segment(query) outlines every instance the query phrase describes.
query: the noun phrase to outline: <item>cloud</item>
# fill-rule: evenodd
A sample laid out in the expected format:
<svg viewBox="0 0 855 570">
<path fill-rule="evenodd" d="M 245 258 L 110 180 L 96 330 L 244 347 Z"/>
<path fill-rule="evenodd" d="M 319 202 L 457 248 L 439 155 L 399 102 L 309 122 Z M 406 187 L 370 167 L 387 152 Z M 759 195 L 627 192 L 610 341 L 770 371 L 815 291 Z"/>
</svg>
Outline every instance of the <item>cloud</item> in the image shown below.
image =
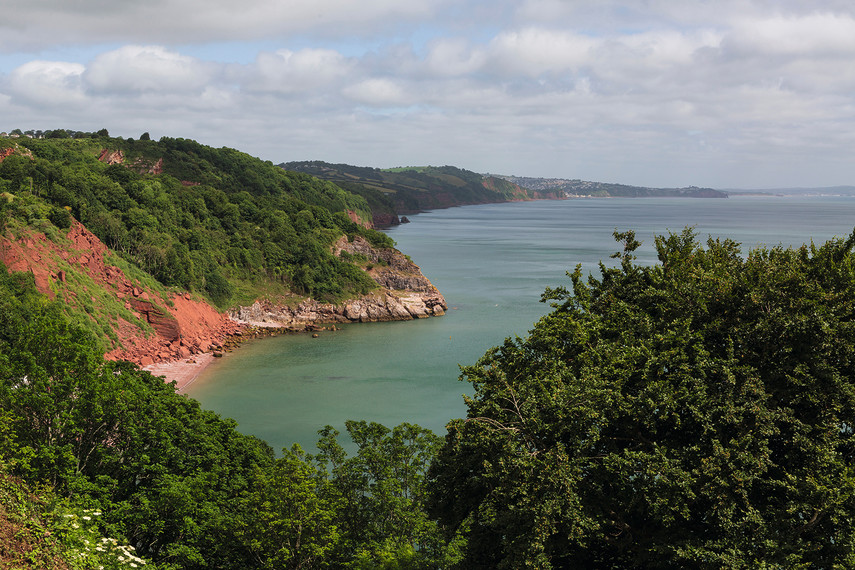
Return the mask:
<svg viewBox="0 0 855 570">
<path fill-rule="evenodd" d="M 377 106 L 391 106 L 410 105 L 416 103 L 413 97 L 407 94 L 400 83 L 388 78 L 370 78 L 343 89 L 346 96 L 359 103 Z"/>
<path fill-rule="evenodd" d="M 728 43 L 728 48 L 734 51 L 736 56 L 743 55 L 757 56 L 762 55 L 793 57 L 801 59 L 826 56 L 851 57 L 855 56 L 855 17 L 848 15 L 825 13 L 814 13 L 805 16 L 797 17 L 776 16 L 771 18 L 741 21 L 736 25 Z"/>
<path fill-rule="evenodd" d="M 92 91 L 98 93 L 131 93 L 151 91 L 162 92 L 198 92 L 211 82 L 216 72 L 213 66 L 158 46 L 140 46 L 130 45 L 99 55 L 87 67 L 83 76 L 87 86 Z"/>
<path fill-rule="evenodd" d="M 349 35 L 358 37 L 387 30 L 390 22 L 397 26 L 413 25 L 430 18 L 446 4 L 447 0 L 323 0 L 246 0 L 236 3 L 232 0 L 151 0 L 144 2 L 105 2 L 101 0 L 78 0 L 71 2 L 52 0 L 31 0 L 13 9 L 5 10 L 0 25 L 0 51 L 22 49 L 38 50 L 51 46 L 73 43 L 98 44 L 117 42 L 175 44 L 196 42 L 247 41 L 298 34 L 327 37 L 340 34 L 342 29 Z"/>
<path fill-rule="evenodd" d="M 11 72 L 8 79 L 8 93 L 11 101 L 21 105 L 38 107 L 49 106 L 76 106 L 84 101 L 84 95 L 81 83 L 81 76 L 84 71 L 84 66 L 76 63 L 36 60 L 24 64 L 18 67 Z"/>
<path fill-rule="evenodd" d="M 306 49 L 298 51 L 283 49 L 272 53 L 264 51 L 258 55 L 254 64 L 249 71 L 250 77 L 246 86 L 248 90 L 287 94 L 302 93 L 330 86 L 348 74 L 353 65 L 351 61 L 335 50 L 325 49 Z"/>
</svg>

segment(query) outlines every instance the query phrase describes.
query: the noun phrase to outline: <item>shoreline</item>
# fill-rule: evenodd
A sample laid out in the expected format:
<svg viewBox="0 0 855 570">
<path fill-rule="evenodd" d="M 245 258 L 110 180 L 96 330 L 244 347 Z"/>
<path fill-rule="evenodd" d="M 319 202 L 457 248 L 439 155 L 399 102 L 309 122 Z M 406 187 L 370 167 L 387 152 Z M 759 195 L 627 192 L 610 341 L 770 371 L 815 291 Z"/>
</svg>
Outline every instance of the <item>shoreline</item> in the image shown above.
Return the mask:
<svg viewBox="0 0 855 570">
<path fill-rule="evenodd" d="M 204 352 L 185 359 L 157 363 L 148 365 L 140 368 L 151 373 L 155 376 L 163 378 L 165 383 L 176 382 L 176 393 L 183 393 L 183 390 L 192 384 L 204 370 L 214 362 L 215 358 L 212 352 Z"/>
</svg>

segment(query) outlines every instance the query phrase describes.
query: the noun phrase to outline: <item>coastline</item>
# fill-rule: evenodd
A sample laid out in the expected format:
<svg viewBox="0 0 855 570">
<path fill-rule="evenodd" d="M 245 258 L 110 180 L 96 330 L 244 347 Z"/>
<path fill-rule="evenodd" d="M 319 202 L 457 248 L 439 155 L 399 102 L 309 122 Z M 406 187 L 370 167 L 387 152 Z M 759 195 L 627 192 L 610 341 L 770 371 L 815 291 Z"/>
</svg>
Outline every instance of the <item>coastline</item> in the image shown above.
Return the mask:
<svg viewBox="0 0 855 570">
<path fill-rule="evenodd" d="M 197 354 L 191 357 L 179 360 L 160 362 L 141 367 L 142 369 L 147 371 L 158 377 L 162 377 L 166 383 L 176 382 L 176 392 L 183 393 L 183 390 L 194 382 L 203 371 L 214 362 L 215 358 L 212 352 L 206 352 Z"/>
</svg>

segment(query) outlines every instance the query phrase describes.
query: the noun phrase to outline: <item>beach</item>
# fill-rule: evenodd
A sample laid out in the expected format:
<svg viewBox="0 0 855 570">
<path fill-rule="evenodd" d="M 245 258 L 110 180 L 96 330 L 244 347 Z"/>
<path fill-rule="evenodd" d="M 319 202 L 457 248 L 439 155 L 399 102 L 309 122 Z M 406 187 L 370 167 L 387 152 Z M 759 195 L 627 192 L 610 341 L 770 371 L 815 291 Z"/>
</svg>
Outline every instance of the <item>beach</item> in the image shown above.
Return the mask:
<svg viewBox="0 0 855 570">
<path fill-rule="evenodd" d="M 166 382 L 176 382 L 176 391 L 181 392 L 194 381 L 201 373 L 208 366 L 213 362 L 215 358 L 211 352 L 197 354 L 189 358 L 173 361 L 156 363 L 142 367 L 143 369 L 152 373 L 153 375 L 163 377 Z"/>
</svg>

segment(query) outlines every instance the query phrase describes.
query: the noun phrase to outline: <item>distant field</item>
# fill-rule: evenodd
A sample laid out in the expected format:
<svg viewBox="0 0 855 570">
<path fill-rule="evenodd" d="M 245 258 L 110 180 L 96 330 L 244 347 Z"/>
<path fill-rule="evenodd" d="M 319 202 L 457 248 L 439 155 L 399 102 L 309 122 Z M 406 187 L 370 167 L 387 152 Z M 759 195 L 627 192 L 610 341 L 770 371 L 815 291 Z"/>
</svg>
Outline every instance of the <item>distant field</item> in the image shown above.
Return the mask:
<svg viewBox="0 0 855 570">
<path fill-rule="evenodd" d="M 388 172 L 397 173 L 409 171 L 424 172 L 429 169 L 434 167 L 428 166 L 410 166 L 406 167 L 400 167 L 381 169 L 380 170 L 384 172 Z"/>
</svg>

